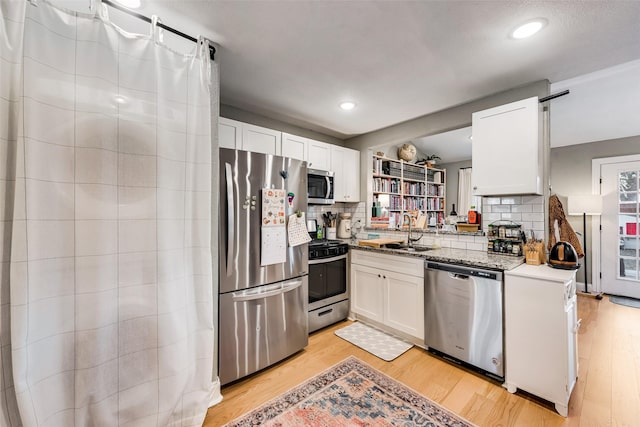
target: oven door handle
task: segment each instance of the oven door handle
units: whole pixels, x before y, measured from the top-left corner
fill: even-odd
[[[321,264],[331,262],[342,260],[347,258],[346,254],[338,256],[329,258],[325,258],[310,260],[308,262],[309,265]]]
[[[301,279],[283,284],[279,284],[272,287],[269,287],[265,290],[258,289],[239,292],[233,294],[233,301],[236,302],[250,301],[272,297],[292,291],[302,286],[303,282]]]

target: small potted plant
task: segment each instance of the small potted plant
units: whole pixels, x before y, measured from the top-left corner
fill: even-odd
[[[432,154],[426,157],[426,162],[428,167],[432,167],[436,164],[436,160],[441,160],[441,159],[438,155],[434,154]]]

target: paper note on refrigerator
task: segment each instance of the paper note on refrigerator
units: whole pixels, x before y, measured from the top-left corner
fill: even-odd
[[[285,226],[285,203],[286,193],[284,189],[272,189],[266,188],[262,190],[262,227],[270,227]]]
[[[311,241],[311,237],[310,237],[306,227],[305,213],[303,211],[299,217],[295,214],[288,216],[288,224],[287,226],[288,230],[289,246],[294,247]]]
[[[263,226],[261,228],[261,266],[284,263],[286,262],[287,240],[286,226]]]

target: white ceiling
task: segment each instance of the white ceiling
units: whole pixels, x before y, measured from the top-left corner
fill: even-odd
[[[193,35],[202,34],[217,43],[221,70],[221,102],[232,106],[344,139],[366,133],[540,79],[558,82],[640,58],[640,1],[256,1],[201,1],[143,0],[143,15],[158,14],[166,24]],[[543,31],[530,39],[514,40],[509,37],[509,31],[522,22],[535,17],[545,17],[549,23]],[[342,112],[337,105],[343,99],[354,99],[359,105],[352,112]]]
[[[621,65],[551,84],[551,91],[555,93],[566,89],[570,89],[570,94],[552,101],[550,109],[550,137],[551,147],[559,147],[583,143],[640,135],[640,59]],[[640,39],[640,27],[637,35]]]
[[[471,135],[471,127],[467,127],[459,129],[412,140],[411,143],[416,146],[417,150],[421,153],[428,155],[434,154],[438,156],[442,159],[439,163],[451,163],[471,159],[472,142],[469,138]]]

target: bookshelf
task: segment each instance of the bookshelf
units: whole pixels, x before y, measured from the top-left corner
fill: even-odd
[[[402,213],[409,211],[418,211],[421,218],[416,222],[419,224],[424,223],[424,228],[436,226],[444,220],[446,203],[445,199],[446,181],[445,170],[414,164],[401,160],[390,159],[373,154],[371,175],[372,179],[372,194],[370,210],[370,226],[378,228],[396,228],[402,221]]]

